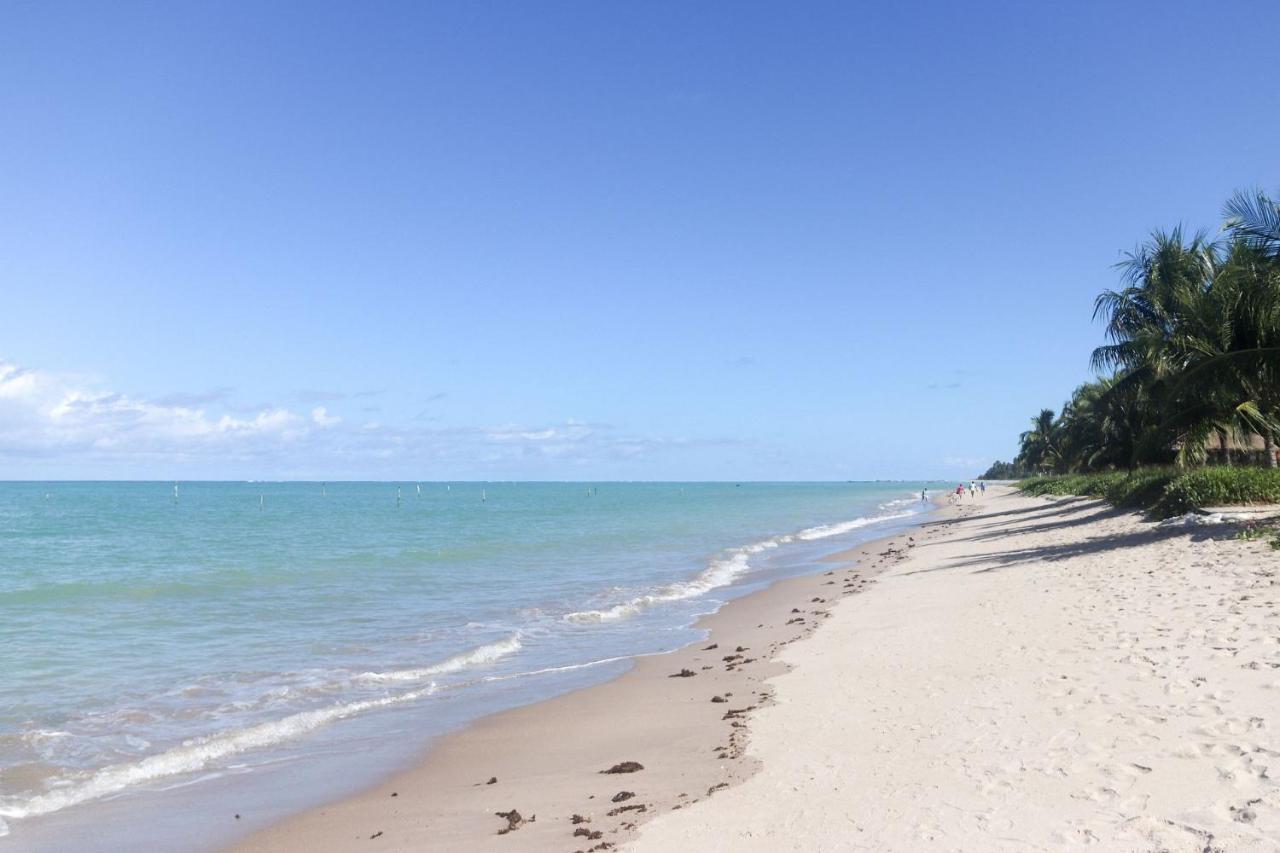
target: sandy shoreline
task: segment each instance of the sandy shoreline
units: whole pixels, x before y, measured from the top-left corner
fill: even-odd
[[[633,668],[614,680],[481,719],[435,743],[421,764],[355,796],[292,816],[233,845],[231,851],[350,850],[356,843],[371,850],[470,850],[575,851],[620,844],[652,815],[686,807],[750,776],[758,766],[746,753],[750,715],[771,700],[766,681],[787,669],[770,658],[787,645],[812,634],[837,600],[871,588],[875,576],[909,548],[918,528],[911,529],[828,557],[828,571],[777,581],[767,588],[732,601],[697,624],[711,632],[707,640],[673,652],[637,658]],[[498,835],[510,823],[496,814],[513,810],[525,819],[516,830]],[[623,762],[638,762],[645,769],[629,773],[601,773]]]
[[[710,850],[1027,851],[1090,848],[1109,851],[1277,851],[1280,846],[1280,560],[1264,543],[1239,541],[1232,526],[1163,526],[1090,499],[1044,500],[1004,493],[961,508],[959,517],[928,525],[911,556],[881,576],[872,592],[843,603],[815,637],[782,653],[792,670],[771,682],[777,700],[753,719],[750,755],[760,762],[761,772],[693,811],[661,815],[643,829],[633,851]]]
[[[1164,527],[1094,501],[1029,499],[999,487],[983,499],[945,507],[935,521],[834,557],[829,572],[792,579],[731,603],[702,623],[713,632],[708,642],[638,661],[634,669],[611,682],[487,718],[437,744],[422,765],[354,797],[288,819],[237,844],[237,851],[422,850],[589,851],[963,850],[1280,851],[1280,608],[1280,559],[1262,543],[1235,540],[1232,527]],[[525,819],[509,832],[499,813],[513,810]],[[634,773],[603,773],[624,761],[644,766]]]

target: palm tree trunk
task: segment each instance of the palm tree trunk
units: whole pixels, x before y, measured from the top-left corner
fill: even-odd
[[[1218,434],[1221,448],[1223,455],[1223,461],[1226,466],[1231,466],[1232,462],[1229,442],[1227,434],[1224,430],[1219,430]]]
[[[1278,467],[1275,442],[1272,434],[1269,433],[1264,436],[1264,449],[1266,460],[1266,466],[1273,469]]]

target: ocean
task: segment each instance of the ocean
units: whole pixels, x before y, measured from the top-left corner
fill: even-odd
[[[929,508],[918,500],[923,483],[707,483],[31,482],[0,485],[0,849],[53,849],[70,834],[94,839],[94,849],[136,849],[137,838],[92,829],[144,819],[170,850],[209,850],[229,831],[223,816],[194,832],[227,796],[252,797],[259,822],[350,791],[420,754],[432,738],[478,717],[613,677],[636,655],[662,653],[699,639],[696,618],[775,579],[815,570],[820,557],[918,522]],[[184,817],[166,821],[179,803]]]

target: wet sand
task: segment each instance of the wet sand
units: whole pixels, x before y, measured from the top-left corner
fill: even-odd
[[[711,632],[707,640],[670,653],[637,658],[634,668],[613,681],[488,717],[434,743],[421,764],[355,796],[290,817],[232,846],[235,851],[487,851],[553,851],[606,850],[632,839],[637,828],[657,814],[690,808],[753,775],[759,763],[748,754],[752,716],[773,701],[768,680],[788,670],[776,655],[814,632],[840,600],[862,594],[874,586],[876,575],[906,555],[918,535],[914,529],[828,558],[828,571],[778,582],[764,590],[733,601],[698,624]],[[254,805],[244,802],[235,809],[248,817]]]
[[[947,507],[920,528],[832,557],[828,572],[791,580],[731,603],[704,622],[711,639],[671,654],[640,659],[633,670],[612,682],[489,718],[439,743],[420,766],[355,797],[290,818],[245,840],[238,851],[347,850],[668,851],[1005,851],[1094,849],[1124,851],[1280,851],[1280,559],[1264,543],[1237,540],[1232,525],[1166,526],[1092,500],[1027,498],[997,487],[984,498]]]

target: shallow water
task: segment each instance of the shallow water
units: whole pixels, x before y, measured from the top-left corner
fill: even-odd
[[[480,715],[614,675],[631,655],[674,648],[696,638],[691,622],[731,598],[776,577],[808,570],[819,556],[914,521],[922,510],[918,483],[699,484],[635,483],[181,483],[37,483],[0,483],[0,814],[0,849],[20,843],[24,822],[99,809],[147,811],[164,792],[216,790],[302,764],[324,783],[280,799],[294,806],[340,789],[333,775],[353,784],[395,758],[383,747],[391,730],[417,743]]]

